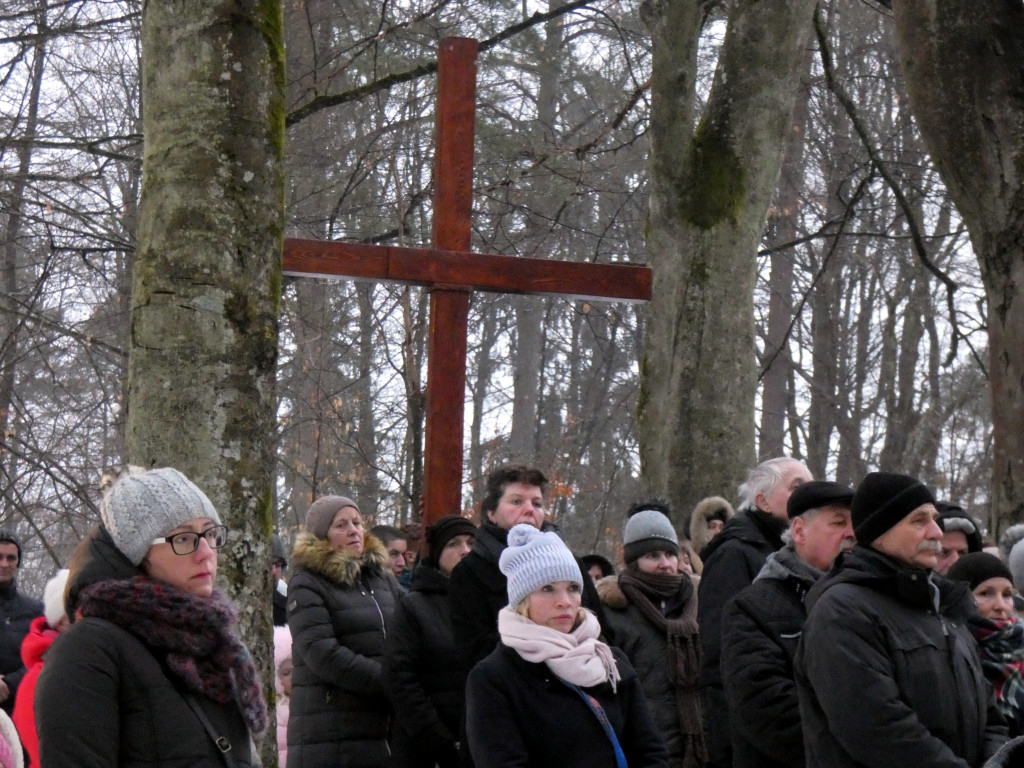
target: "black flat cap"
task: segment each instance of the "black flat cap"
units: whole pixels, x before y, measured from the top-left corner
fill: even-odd
[[[808,511],[834,505],[850,508],[854,493],[853,489],[835,482],[825,481],[812,481],[801,484],[794,490],[788,501],[787,508],[788,517],[792,519]]]

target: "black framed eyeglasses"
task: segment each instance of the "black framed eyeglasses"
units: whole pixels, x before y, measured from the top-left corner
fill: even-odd
[[[181,532],[154,540],[153,544],[169,543],[175,555],[184,556],[194,553],[198,548],[200,539],[205,539],[208,545],[213,549],[219,549],[227,544],[228,530],[224,525],[214,525],[199,533],[188,531]]]

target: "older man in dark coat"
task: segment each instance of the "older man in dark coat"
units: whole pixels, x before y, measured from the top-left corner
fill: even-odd
[[[809,612],[795,662],[808,768],[824,768],[914,766],[918,768],[972,768],[982,765],[1006,739],[1006,728],[994,705],[994,695],[985,679],[966,619],[975,608],[968,585],[949,581],[933,572],[941,549],[942,536],[933,494],[915,478],[897,474],[871,473],[859,485],[852,502],[852,517],[857,545],[828,576],[817,583],[807,598]]]

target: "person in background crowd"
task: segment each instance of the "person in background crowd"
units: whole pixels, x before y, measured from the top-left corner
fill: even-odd
[[[0,709],[0,768],[24,768],[24,752],[15,727],[10,717]]]
[[[611,562],[606,558],[599,554],[594,553],[585,555],[579,558],[582,569],[587,576],[595,583],[605,577],[615,575],[615,569]]]
[[[118,766],[159,766],[163,768],[224,768],[224,749],[229,748],[237,768],[255,766],[259,760],[251,749],[252,735],[262,733],[268,724],[261,683],[248,651],[235,635],[236,613],[226,597],[216,588],[217,550],[227,543],[228,533],[209,498],[179,471],[169,468],[146,470],[131,466],[115,479],[108,474],[99,511],[102,521],[76,549],[70,563],[64,610],[76,620],[50,647],[37,683],[35,700],[40,766],[107,768]]]
[[[389,568],[397,580],[402,579],[406,569],[406,555],[409,550],[406,534],[397,528],[386,525],[377,525],[370,529],[370,534],[377,538],[385,548],[387,555]]]
[[[362,517],[354,501],[343,496],[325,496],[313,502],[305,516],[305,530],[298,534],[292,556],[293,573],[288,589],[288,624],[293,638],[293,681],[287,742],[289,768],[382,768],[387,754],[386,736],[392,709],[383,686],[382,661],[387,630],[401,591],[390,567],[387,552],[379,540],[364,531]]]
[[[471,671],[467,686],[467,734],[472,759],[479,768],[508,768],[513,765],[540,768],[655,768],[667,765],[665,749],[647,707],[639,681],[624,653],[599,641],[600,626],[594,614],[580,607],[584,580],[576,559],[555,533],[539,531],[531,524],[515,524],[508,533],[507,546],[500,555],[500,569],[507,579],[507,606],[500,611],[498,621],[501,644]]]
[[[808,616],[794,662],[808,768],[891,768],[895,766],[981,766],[1006,741],[1006,727],[984,674],[966,619],[975,611],[968,585],[950,581],[933,573],[941,548],[942,535],[932,493],[914,477],[878,472],[867,475],[855,491],[851,512],[857,544],[830,573],[816,584],[807,597]]]
[[[407,549],[405,553],[405,570],[399,582],[406,590],[411,585],[412,577],[423,542],[424,530],[422,523],[416,522],[410,522],[401,527],[407,538]]]
[[[787,506],[791,527],[784,535],[785,546],[769,556],[754,582],[726,604],[722,619],[722,654],[721,669],[731,725],[734,768],[801,768],[805,764],[802,728],[792,662],[806,617],[804,600],[811,587],[829,569],[840,552],[852,548],[854,541],[850,510],[854,489],[824,480],[801,484],[790,496]]]
[[[623,650],[636,671],[655,722],[667,748],[670,767],[703,766],[707,758],[699,696],[699,649],[696,590],[689,575],[680,571],[678,538],[665,505],[656,502],[633,506],[623,532],[625,569],[618,575],[605,578],[598,583],[598,592],[605,604],[607,620],[612,627],[615,646]]]
[[[719,496],[712,496],[701,500],[694,509],[689,524],[689,538],[692,542],[693,548],[699,556],[703,556],[703,551],[714,538],[721,533],[725,525],[735,514],[733,507],[727,500]]]
[[[943,532],[942,547],[935,569],[938,574],[946,575],[951,567],[965,554],[981,552],[983,548],[981,535],[975,522],[968,516],[963,508],[953,503],[938,501],[936,507],[939,513],[938,525]]]
[[[705,564],[698,590],[698,622],[702,647],[701,670],[702,697],[710,765],[714,768],[732,768],[731,739],[727,707],[719,665],[721,656],[721,613],[725,603],[753,581],[769,555],[783,546],[781,534],[788,526],[787,505],[790,495],[800,485],[813,479],[803,462],[787,457],[766,460],[750,471],[746,482],[740,486],[740,511],[726,523],[721,533],[710,542],[701,554]]]
[[[278,768],[285,768],[287,759],[287,729],[290,710],[290,699],[292,687],[292,676],[293,670],[291,634],[287,626],[275,626],[273,635],[274,647],[275,683],[277,727],[276,731],[278,752]]]
[[[680,573],[686,573],[691,579],[695,587],[699,585],[700,577],[703,570],[703,564],[701,559],[697,554],[692,545],[687,539],[684,538],[679,541],[679,550],[678,565]]]
[[[982,552],[964,554],[946,575],[950,580],[967,582],[974,596],[977,612],[968,619],[971,632],[977,643],[985,676],[993,686],[999,708],[1007,722],[1010,737],[1014,737],[1024,734],[1024,624],[1014,615],[1012,578],[1008,567],[996,556]]]
[[[69,573],[69,569],[61,569],[47,583],[44,590],[44,615],[33,620],[22,645],[22,659],[27,671],[19,687],[12,717],[30,766],[39,766],[39,747],[34,714],[34,704],[36,684],[43,665],[44,655],[56,639],[70,624],[64,608],[64,593]]]
[[[43,603],[20,593],[17,587],[17,574],[22,561],[22,543],[11,530],[0,529],[0,706],[9,716],[13,712],[18,687],[26,671],[21,658],[21,646],[33,620],[43,615]]]
[[[287,622],[287,612],[286,608],[287,598],[287,584],[282,577],[287,568],[287,561],[284,546],[280,538],[274,534],[271,543],[271,572],[274,589],[272,594],[273,606],[273,623],[275,627],[285,626]]]
[[[440,518],[426,529],[427,555],[417,566],[409,592],[400,599],[393,617],[385,651],[384,678],[395,714],[390,741],[391,755],[388,764],[394,768],[453,768],[459,764],[458,750],[465,699],[464,687],[458,671],[458,653],[451,633],[448,596],[450,576],[456,565],[471,551],[477,528],[472,522],[458,515],[449,515]]]

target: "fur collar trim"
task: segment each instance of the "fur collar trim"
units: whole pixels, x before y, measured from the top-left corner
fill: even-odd
[[[600,599],[605,604],[614,609],[621,610],[625,609],[629,604],[628,599],[621,589],[618,583],[618,575],[612,574],[599,580],[596,584],[596,589]]]
[[[352,586],[358,582],[364,569],[386,573],[388,562],[387,553],[382,543],[375,537],[368,533],[364,534],[364,553],[359,557],[346,550],[337,551],[324,539],[318,538],[311,533],[304,531],[298,535],[292,556],[293,561],[296,565],[343,586]]]

